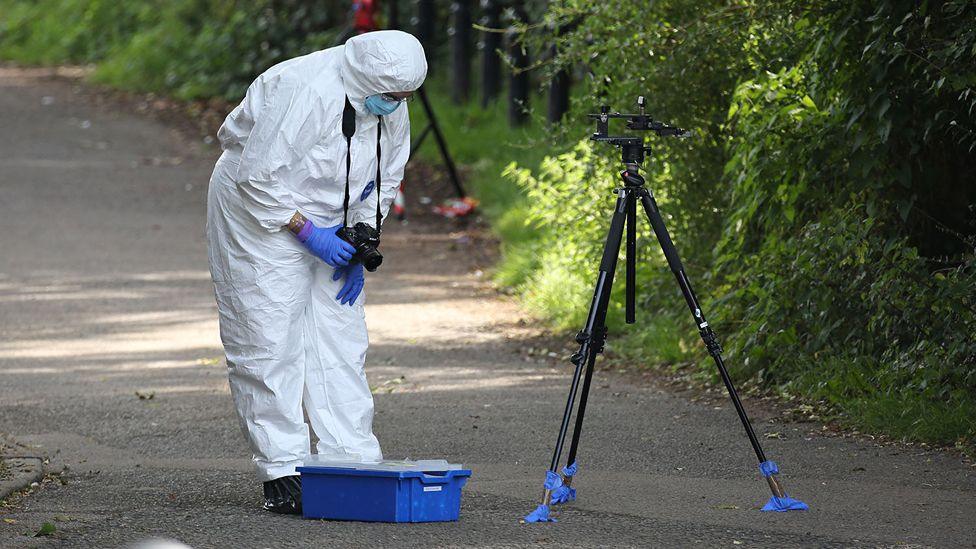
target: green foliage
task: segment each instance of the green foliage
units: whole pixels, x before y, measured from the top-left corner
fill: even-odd
[[[585,307],[608,213],[616,150],[592,148],[570,137],[588,132],[582,113],[596,110],[595,96],[623,111],[638,92],[647,96],[654,115],[700,132],[689,144],[648,140],[656,148],[645,168],[691,276],[726,343],[734,377],[757,381],[826,404],[855,423],[906,437],[972,445],[976,439],[976,344],[975,187],[976,69],[976,7],[970,2],[721,2],[663,1],[650,4],[621,0],[594,3],[568,0],[551,4],[544,26],[523,29],[526,44],[558,43],[559,54],[546,71],[586,64],[591,74],[566,124],[555,133],[565,150],[533,169],[510,167],[505,174],[529,195],[527,220],[539,230],[531,261],[517,260],[525,301],[560,326],[576,326]],[[640,272],[642,303],[655,323],[647,332],[665,327],[694,333],[656,249]],[[681,338],[654,338],[648,342],[660,348],[646,355],[667,363],[694,361],[710,369],[697,345],[689,349]]]
[[[723,239],[718,243],[715,268],[729,293],[723,317],[742,326],[729,350],[770,383],[797,387],[879,426],[881,415],[869,421],[864,411],[901,403],[904,421],[891,419],[891,432],[946,442],[976,438],[976,347],[970,331],[976,324],[974,245],[976,190],[956,180],[974,172],[974,68],[971,62],[976,40],[971,23],[976,12],[967,2],[946,2],[933,9],[904,1],[872,4],[827,4],[814,27],[803,23],[810,14],[798,12],[796,25],[807,30],[807,44],[794,67],[762,73],[738,86],[729,111],[730,158],[724,169],[733,191]],[[834,365],[827,373],[818,369],[820,360]],[[949,409],[955,419],[945,427]]]
[[[32,2],[21,0],[0,0],[0,12],[4,15],[0,20],[0,58],[12,59],[27,63],[49,64],[54,63],[89,63],[102,59],[113,45],[128,40],[137,29],[139,20],[151,11],[152,7],[149,2],[120,2],[109,0],[40,0]]]
[[[589,303],[585,295],[591,282],[587,275],[599,262],[599,243],[605,230],[597,215],[612,207],[610,191],[613,185],[609,177],[599,177],[592,147],[583,141],[570,152],[543,160],[536,175],[511,163],[503,175],[517,182],[525,191],[529,207],[523,220],[526,227],[541,235],[538,239],[521,247],[518,255],[524,259],[523,272],[529,276],[519,283],[528,308],[553,318],[559,327],[570,328],[580,322]]]
[[[474,102],[459,106],[448,99],[447,82],[437,77],[428,80],[425,87],[452,155],[462,167],[465,188],[480,200],[479,212],[490,220],[494,231],[500,238],[506,261],[496,267],[494,277],[502,286],[512,288],[519,286],[538,265],[534,250],[538,248],[539,229],[525,224],[527,202],[519,187],[499,176],[509,164],[537,165],[551,146],[545,139],[545,130],[535,125],[515,130],[508,125],[505,101],[497,100],[486,107]],[[442,160],[431,135],[417,152],[418,157],[435,166],[441,166]],[[415,102],[410,107],[412,133],[415,140],[426,126],[427,120],[422,106]],[[533,103],[541,100],[537,97],[532,97]]]
[[[862,197],[854,196],[848,208],[828,213],[828,221],[807,223],[796,238],[765,242],[761,253],[745,256],[737,269],[729,268],[727,305],[720,316],[725,323],[739,326],[729,348],[729,359],[746,367],[740,375],[756,375],[764,382],[779,385],[799,394],[812,394],[837,406],[863,409],[875,401],[916,401],[915,408],[924,405],[964,410],[976,393],[976,342],[969,331],[976,323],[976,264],[972,257],[959,266],[932,272],[927,263],[905,239],[887,235],[883,225],[865,214]],[[976,424],[976,409],[971,407],[954,424],[968,424],[968,428],[941,442],[952,442],[962,433],[971,433]],[[938,426],[926,417],[911,417],[929,428]],[[828,371],[821,368],[822,362],[832,365]]]
[[[142,31],[116,49],[99,67],[95,79],[119,87],[168,93],[186,99],[220,96],[232,100],[240,98],[255,76],[270,66],[285,59],[331,46],[336,36],[335,31],[319,31],[333,24],[327,16],[328,10],[316,9],[315,2],[299,1],[230,2],[226,0],[184,0],[174,2]]]
[[[10,13],[0,28],[0,57],[27,63],[97,63],[95,81],[126,89],[164,93],[183,99],[221,97],[232,100],[240,98],[255,76],[279,61],[330,46],[338,33],[338,24],[345,15],[345,5],[337,0],[318,2],[307,0],[263,0],[251,2],[228,0],[145,0],[121,2],[101,0],[42,0],[38,2],[19,0],[0,0],[0,10]]]
[[[544,154],[545,147],[540,145],[543,132],[540,128],[513,129],[508,125],[505,102],[497,100],[486,107],[474,102],[459,106],[450,101],[446,80],[434,76],[424,84],[453,158],[465,167],[465,182],[483,203],[482,209],[494,223],[496,231],[504,232],[506,241],[523,240],[526,236],[518,226],[518,233],[505,233],[507,227],[517,227],[516,223],[504,219],[515,220],[523,197],[514,185],[499,184],[499,175],[510,161],[532,165],[537,164]],[[428,124],[425,111],[418,100],[410,103],[411,128],[415,140]],[[418,153],[418,157],[433,165],[442,166],[442,160],[433,136],[429,134]]]
[[[50,536],[56,533],[57,529],[53,523],[48,522],[44,522],[38,530],[34,535],[34,537],[43,537]]]

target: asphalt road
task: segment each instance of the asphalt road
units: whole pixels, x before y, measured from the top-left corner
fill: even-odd
[[[526,354],[533,332],[514,305],[493,293],[475,269],[487,245],[477,232],[451,234],[443,223],[417,221],[394,230],[384,243],[387,262],[367,283],[371,337],[368,373],[376,391],[376,431],[388,457],[447,458],[467,464],[475,473],[465,489],[461,522],[411,525],[320,522],[268,514],[260,509],[260,494],[234,414],[226,382],[205,253],[205,192],[216,151],[166,126],[109,103],[95,103],[83,87],[6,68],[0,78],[0,431],[68,464],[67,473],[0,508],[0,546],[114,547],[151,537],[174,538],[195,547],[671,546],[976,546],[976,472],[956,456],[913,446],[875,444],[864,438],[821,437],[819,423],[786,423],[753,405],[757,427],[790,492],[811,504],[809,513],[767,514],[756,510],[769,496],[731,406],[722,401],[692,402],[626,374],[598,372],[580,456],[579,502],[560,511],[558,524],[520,525],[517,519],[536,505],[568,384],[570,369],[560,360]],[[57,527],[50,537],[30,537],[46,521]]]

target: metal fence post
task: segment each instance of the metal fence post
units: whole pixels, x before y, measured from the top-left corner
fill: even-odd
[[[548,105],[548,121],[553,124],[559,123],[569,108],[570,74],[565,70],[561,70],[553,75],[549,90]]]
[[[388,15],[387,28],[393,30],[398,30],[400,26],[399,16],[398,1],[396,0],[388,0]]]
[[[501,7],[497,0],[481,0],[481,6],[484,14],[481,20],[481,26],[491,30],[482,32],[482,37],[480,45],[482,58],[481,70],[482,106],[487,107],[490,102],[499,95],[501,88],[501,60],[497,51],[502,47],[502,33],[492,31],[501,28]]]
[[[560,68],[552,77],[549,88],[548,99],[548,107],[547,118],[550,123],[555,124],[561,121],[562,118],[569,108],[569,96],[571,81],[570,73],[564,68]],[[558,54],[557,44],[553,44],[550,49],[549,53],[551,59],[555,60]],[[561,29],[559,33],[560,35],[564,33],[566,29]]]
[[[417,14],[415,22],[416,33],[417,37],[424,47],[428,63],[428,73],[433,72],[433,67],[437,64],[432,62],[436,57],[436,18],[437,12],[435,0],[417,0]]]
[[[509,82],[509,120],[511,126],[522,126],[528,121],[529,93],[530,82],[528,71],[522,70],[529,66],[529,57],[524,45],[518,42],[514,29],[514,25],[527,19],[523,0],[515,0],[512,4],[512,24],[508,33],[508,48],[512,66]]]
[[[470,91],[471,45],[471,21],[470,0],[455,0],[451,5],[452,17],[452,25],[450,30],[452,46],[452,98],[454,102],[459,104],[468,100]]]

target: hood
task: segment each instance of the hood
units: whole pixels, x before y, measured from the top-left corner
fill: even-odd
[[[423,47],[413,35],[400,31],[388,30],[371,32],[352,37],[345,43],[342,64],[342,76],[345,92],[353,106],[360,112],[365,112],[364,101],[367,96],[379,93],[413,91],[420,87],[426,77],[427,64]]]

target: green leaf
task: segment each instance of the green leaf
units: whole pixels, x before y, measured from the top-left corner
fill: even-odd
[[[888,140],[892,126],[892,121],[889,119],[884,121],[884,122],[879,129],[878,132],[879,137],[882,143],[886,143]]]
[[[783,212],[786,218],[791,222],[795,220],[795,210],[792,205],[788,205],[784,208]]]
[[[49,522],[45,522],[38,531],[34,535],[34,537],[40,537],[49,536],[55,533],[56,529],[55,525]]]
[[[733,102],[730,107],[727,114],[727,119],[731,119],[738,111],[740,107],[740,106],[738,102]]]
[[[911,211],[915,201],[915,195],[910,200],[904,201],[899,204],[898,209],[899,215],[902,221],[907,221],[909,215]]]
[[[808,108],[816,110],[817,106],[809,95],[804,95],[802,99],[801,98],[801,103]]]
[[[882,100],[878,109],[877,116],[878,119],[882,119],[884,117],[891,105],[891,100],[886,97]]]

